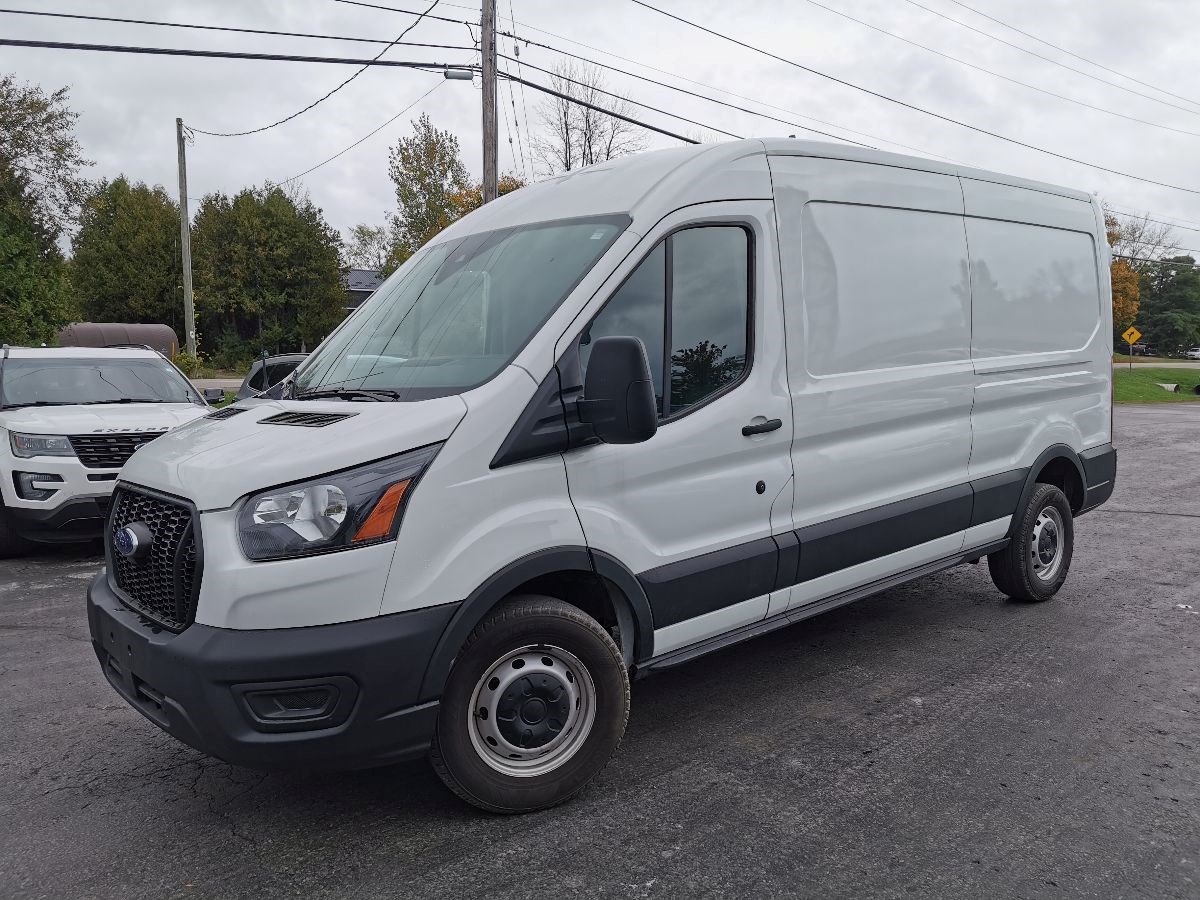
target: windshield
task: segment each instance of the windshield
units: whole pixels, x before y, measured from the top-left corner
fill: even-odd
[[[628,225],[628,216],[606,216],[529,225],[476,234],[423,248],[392,276],[312,357],[295,378],[293,396],[333,389],[378,391],[408,401],[455,394],[486,382],[511,361]]]
[[[33,405],[66,405],[145,402],[164,403],[199,403],[198,394],[186,379],[165,360],[149,358],[129,359],[9,358],[4,360],[0,372],[0,403],[6,408]]]

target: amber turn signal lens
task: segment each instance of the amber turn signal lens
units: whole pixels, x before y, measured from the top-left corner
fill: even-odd
[[[391,531],[405,493],[412,480],[405,480],[392,485],[387,489],[363,524],[354,535],[353,542],[379,539],[388,537]]]

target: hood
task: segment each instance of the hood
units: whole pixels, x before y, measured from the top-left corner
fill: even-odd
[[[141,403],[137,404],[112,404],[77,406],[55,406],[29,407],[7,410],[0,414],[0,424],[9,431],[39,434],[67,435],[169,430],[203,416],[212,410],[192,403]]]
[[[466,404],[459,396],[452,396],[417,402],[274,401],[250,400],[225,408],[238,413],[217,412],[223,418],[205,416],[142,447],[121,471],[121,480],[185,497],[202,510],[224,509],[233,505],[240,497],[267,488],[323,475],[447,439],[467,411]],[[282,413],[345,415],[342,419],[317,427],[262,422]]]

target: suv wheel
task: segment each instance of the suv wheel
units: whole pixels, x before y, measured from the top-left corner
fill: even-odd
[[[1067,577],[1073,553],[1073,519],[1069,502],[1061,490],[1053,485],[1038,482],[1024,510],[1019,511],[1009,547],[988,556],[990,574],[996,587],[1013,599],[1028,602],[1037,602],[1049,599],[1059,590]]]
[[[621,740],[629,713],[629,680],[621,652],[601,625],[577,608],[550,597],[523,596],[504,603],[472,632],[450,673],[430,753],[435,769],[448,787],[466,801],[485,810],[503,813],[528,812],[559,804],[578,793],[605,766]]]

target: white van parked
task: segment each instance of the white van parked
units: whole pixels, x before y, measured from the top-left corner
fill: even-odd
[[[128,347],[99,349],[76,347],[50,348],[3,347],[0,351],[0,490],[0,558],[27,552],[31,542],[58,543],[93,539],[101,535],[119,470],[139,447],[167,432],[210,411],[203,397],[165,357],[149,348]]]
[[[180,740],[231,762],[262,768],[371,766],[430,753],[439,775],[467,802],[512,813],[546,807],[576,794],[612,755],[627,724],[630,675],[674,665],[919,576],[986,556],[996,586],[1018,601],[1045,601],[1062,586],[1072,558],[1073,518],[1105,501],[1112,490],[1109,254],[1099,205],[1080,192],[924,160],[830,144],[756,140],[644,154],[595,166],[514,192],[455,223],[405,264],[280,387],[164,436],[134,457],[121,475],[109,527],[109,568],[89,589],[90,632],[107,678],[132,705]]]

